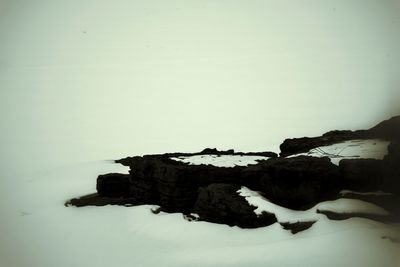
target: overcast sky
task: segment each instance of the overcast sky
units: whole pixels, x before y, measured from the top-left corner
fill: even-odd
[[[319,134],[332,129],[356,129],[369,127],[383,119],[400,113],[396,105],[399,99],[400,39],[400,16],[399,1],[383,0],[346,0],[324,1],[297,0],[233,1],[112,1],[87,0],[63,1],[50,0],[35,1],[0,1],[0,83],[1,161],[10,168],[18,167],[17,162],[44,164],[62,159],[61,162],[112,158],[144,153],[199,150],[205,147],[232,148],[240,150],[258,150],[275,149],[284,138]]]

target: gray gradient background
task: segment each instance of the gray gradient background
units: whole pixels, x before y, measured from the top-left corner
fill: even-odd
[[[4,177],[22,172],[39,170],[87,160],[109,159],[136,154],[175,151],[196,151],[205,147],[232,148],[239,150],[278,150],[278,145],[284,138],[319,134],[332,129],[351,129],[368,128],[383,119],[398,114],[400,51],[400,1],[382,0],[349,0],[321,1],[300,0],[252,1],[79,1],[3,1],[0,5],[0,77],[1,172]]]

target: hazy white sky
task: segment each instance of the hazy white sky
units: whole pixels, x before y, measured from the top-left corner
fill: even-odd
[[[47,0],[37,1],[0,1],[0,91],[1,159],[5,167],[12,169],[29,162],[45,165],[49,163],[111,158],[144,153],[199,150],[205,147],[232,148],[240,150],[258,150],[275,149],[284,138],[320,134],[328,130],[366,128],[387,117],[400,113],[396,105],[399,99],[400,35],[400,14],[399,1],[385,0],[349,0],[321,1],[302,0],[228,1],[103,1],[96,0],[66,1]]]

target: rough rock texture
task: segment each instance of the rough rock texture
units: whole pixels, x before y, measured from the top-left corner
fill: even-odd
[[[343,188],[345,189],[361,191],[376,191],[381,189],[384,182],[383,171],[384,166],[382,160],[370,159],[342,159],[339,163],[339,167],[343,182]]]
[[[238,194],[239,186],[228,184],[212,184],[200,188],[199,191],[198,198],[194,206],[193,212],[197,213],[201,217],[199,219],[216,223],[227,224],[232,226],[235,225],[245,228],[252,228],[270,225],[277,222],[275,215],[270,213],[264,213],[258,217],[253,211],[257,208],[250,205],[246,200],[246,199]]]
[[[308,229],[312,227],[312,225],[317,221],[299,221],[294,223],[288,222],[280,223],[281,226],[286,230],[290,230],[292,234],[295,234]]]
[[[315,137],[309,137],[295,138],[285,139],[283,143],[280,146],[281,153],[279,154],[282,156],[288,156],[294,154],[306,152],[312,149],[317,147],[330,145],[341,142],[354,139],[363,139],[378,138],[388,140],[400,140],[400,116],[396,116],[382,122],[368,130],[364,130],[352,131],[348,130],[338,131],[339,130],[331,131],[326,133],[321,136]]]
[[[279,146],[281,151],[280,156],[284,156],[283,157],[295,154],[300,153],[306,152],[312,149],[317,147],[330,145],[341,142],[354,139],[360,139],[367,138],[364,131],[332,131],[318,137],[309,137],[293,138],[285,139],[283,143]]]
[[[399,214],[400,212],[400,196],[393,194],[379,192],[377,193],[365,193],[353,192],[349,192],[341,193],[339,197],[344,198],[352,199],[356,199],[371,203],[381,207],[393,214]]]
[[[100,196],[107,197],[125,197],[129,196],[130,191],[129,193],[130,185],[129,178],[130,176],[128,175],[116,173],[109,173],[111,174],[100,175],[98,176],[96,189]]]
[[[400,194],[400,143],[396,141],[392,141],[389,145],[388,149],[388,153],[383,160],[371,159],[344,159],[339,162],[339,167],[343,183],[343,188],[361,192],[376,191],[382,191],[391,192],[396,194]]]
[[[203,155],[227,155],[250,156],[260,156],[269,157],[273,158],[278,156],[277,153],[267,151],[259,152],[235,152],[233,149],[225,150],[220,151],[215,148],[206,148],[200,152],[192,153],[185,153],[181,152],[169,153],[149,155],[145,156],[152,157],[159,157],[166,158],[190,156]],[[134,164],[134,160],[139,157],[135,156],[136,157],[128,157],[114,161],[117,163],[119,163],[126,166],[131,166]]]
[[[394,141],[389,145],[388,149],[388,153],[384,159],[384,176],[385,182],[384,180],[383,190],[394,193],[400,196],[400,141]]]
[[[136,205],[145,204],[143,203],[137,202],[136,198],[132,197],[107,197],[101,196],[97,193],[93,193],[95,194],[91,194],[77,198],[72,199],[66,202],[64,206],[72,206],[81,207],[90,205],[91,206],[100,206],[111,205],[132,206]]]
[[[169,153],[156,155],[134,156],[116,161],[130,167],[130,174],[114,174],[100,175],[97,180],[97,189],[98,193],[73,199],[67,202],[66,205],[82,206],[89,205],[95,205],[99,206],[108,204],[125,205],[155,204],[160,206],[164,212],[181,212],[185,214],[190,214],[198,202],[200,188],[207,187],[211,184],[220,183],[225,183],[230,187],[239,189],[239,186],[249,184],[242,178],[242,170],[247,167],[242,166],[228,167],[218,167],[211,165],[192,165],[170,159],[174,157],[200,155],[232,155],[277,157],[274,152],[252,152],[244,153],[231,150],[221,151],[214,149],[206,149],[198,153]],[[235,207],[239,207],[238,212],[248,217],[242,218],[226,217],[227,221],[222,220],[218,222],[232,225],[236,223],[244,227],[256,227],[270,224],[271,216],[265,214],[259,218],[252,212],[255,208],[251,206],[235,191],[227,201]],[[213,221],[210,216],[202,216],[201,220]],[[210,209],[209,214],[213,214]]]
[[[282,206],[294,209],[305,209],[321,201],[333,198],[339,191],[341,187],[341,181],[338,167],[330,162],[329,157],[319,158],[304,156],[300,156],[291,158],[281,158],[271,159],[249,167],[243,170],[243,176],[254,180],[259,179],[261,187],[260,191],[264,193],[267,199]]]
[[[97,193],[70,200],[65,205],[83,206],[90,205],[126,205],[155,204],[160,206],[160,210],[168,212],[181,212],[185,214],[199,213],[201,220],[250,228],[265,226],[276,222],[275,214],[265,213],[259,216],[254,213],[255,208],[236,192],[242,186],[261,192],[268,200],[287,208],[303,210],[323,201],[337,198],[339,191],[343,189],[358,191],[373,191],[380,190],[393,193],[394,197],[374,197],[370,202],[379,204],[391,212],[391,217],[376,217],[377,220],[389,221],[399,214],[398,201],[400,194],[400,115],[383,122],[368,130],[352,131],[331,131],[319,137],[305,137],[285,140],[281,146],[281,155],[284,156],[307,151],[313,148],[353,139],[379,138],[391,141],[388,150],[388,154],[383,160],[367,159],[343,159],[338,166],[332,164],[329,158],[320,158],[301,156],[288,158],[278,157],[274,152],[236,152],[232,150],[220,151],[210,148],[197,153],[171,153],[130,157],[115,161],[131,168],[129,174],[112,173],[98,176],[97,183]],[[173,161],[171,157],[192,156],[197,155],[234,155],[265,156],[271,158],[254,165],[230,167],[218,167],[211,165],[192,165],[179,161]],[[296,232],[311,227],[313,222],[301,222],[297,223],[283,223],[283,227]],[[331,219],[344,219],[356,216],[372,218],[369,214],[339,214],[319,210]],[[369,198],[360,193],[358,198]]]
[[[331,211],[323,210],[319,210],[318,208],[317,213],[323,214],[329,218],[331,220],[344,220],[355,217],[368,219],[385,223],[395,222],[395,218],[391,215],[381,215],[365,213],[357,212],[349,212],[343,213]]]
[[[388,153],[385,157],[384,159],[388,165],[392,168],[396,169],[400,169],[400,164],[399,166],[400,160],[400,141],[394,141],[390,143],[388,147]]]
[[[213,183],[228,183],[238,185],[247,185],[242,181],[241,172],[244,167],[236,166],[231,168],[225,167],[218,167],[211,165],[190,165],[182,162],[171,160],[172,157],[203,155],[247,155],[256,156],[276,157],[278,154],[271,152],[251,152],[245,153],[232,150],[223,151],[219,151],[215,149],[207,148],[198,153],[169,153],[158,155],[150,155],[131,157],[116,161],[130,167],[130,195],[135,197],[137,201],[152,204],[156,204],[162,206],[164,211],[173,212],[189,212],[193,206],[197,198],[197,192],[199,187]]]
[[[397,141],[395,140],[400,141],[400,116],[396,116],[381,122],[375,126],[368,130],[368,135],[375,138],[380,138],[388,140]]]
[[[241,180],[240,174],[243,167],[223,168],[210,165],[189,165],[184,163],[171,160],[163,156],[146,156],[142,157],[137,157],[132,159],[131,184],[131,190],[130,194],[134,196],[140,201],[148,203],[157,204],[163,207],[163,210],[171,212],[189,212],[193,206],[197,198],[197,192],[199,187],[213,183],[227,183],[239,185]]]

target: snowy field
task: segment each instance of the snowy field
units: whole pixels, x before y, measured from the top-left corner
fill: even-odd
[[[110,162],[101,161],[72,165],[42,174],[13,182],[13,187],[19,190],[6,203],[2,202],[2,246],[0,258],[4,267],[47,266],[69,267],[74,266],[117,266],[121,267],[136,266],[168,266],[173,267],[202,266],[250,266],[254,267],[263,266],[307,266],[314,267],[327,266],[394,267],[397,260],[399,246],[381,237],[392,234],[393,230],[388,226],[365,219],[355,218],[342,221],[330,221],[325,216],[315,213],[315,209],[324,207],[329,210],[352,211],[361,209],[367,212],[381,214],[386,212],[371,204],[360,203],[356,200],[343,200],[322,203],[307,211],[292,211],[270,203],[256,193],[243,187],[239,193],[247,198],[250,203],[258,207],[257,212],[264,210],[276,213],[279,222],[291,222],[309,220],[318,220],[311,228],[303,232],[293,235],[278,224],[258,229],[244,229],[203,222],[191,222],[184,220],[182,214],[153,214],[149,205],[134,207],[109,206],[101,207],[63,207],[66,199],[95,192],[95,179],[98,173],[117,172],[127,172],[127,168]]]

